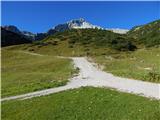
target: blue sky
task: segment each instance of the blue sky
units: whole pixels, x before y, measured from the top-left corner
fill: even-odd
[[[160,2],[114,2],[106,2],[71,2],[53,2],[55,1],[47,2],[26,2],[23,1],[19,2],[2,2],[2,25],[14,25],[18,27],[19,29],[24,30],[30,31],[35,33],[40,32],[44,32],[51,28],[60,23],[63,23],[72,19],[79,18],[83,18],[87,20],[88,22],[101,26],[105,28],[122,28],[129,29],[136,25],[144,24],[153,21],[157,19],[160,19]]]

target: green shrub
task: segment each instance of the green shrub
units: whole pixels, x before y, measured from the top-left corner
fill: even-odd
[[[71,39],[67,42],[70,44],[75,44],[77,42],[75,40]]]
[[[145,77],[149,80],[154,82],[159,81],[160,81],[160,74],[154,71],[152,71],[148,73]]]
[[[129,41],[123,41],[113,40],[112,43],[112,48],[113,48],[120,51],[133,51],[138,48]]]
[[[68,47],[71,48],[75,47],[74,46],[70,44]]]

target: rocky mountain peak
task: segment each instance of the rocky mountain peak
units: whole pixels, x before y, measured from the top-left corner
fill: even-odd
[[[3,29],[16,33],[21,34],[21,32],[16,26],[12,25],[7,25],[2,27],[5,28]]]
[[[67,22],[63,24],[60,24],[56,26],[55,27],[54,29],[59,32],[60,32],[71,29],[81,29],[91,28],[95,29],[93,28],[104,29],[98,26],[94,25],[93,25],[85,20],[86,19],[80,18],[78,19],[74,19]]]
[[[66,23],[71,24],[83,24],[83,22],[86,22],[85,19],[81,18],[77,19],[70,20],[69,22]]]

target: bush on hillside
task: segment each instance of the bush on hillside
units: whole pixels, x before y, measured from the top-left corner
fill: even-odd
[[[70,44],[68,46],[69,48],[73,48],[74,46]]]
[[[156,82],[160,81],[160,74],[154,71],[149,72],[145,77],[147,77],[145,78],[151,81]]]
[[[137,47],[130,42],[123,42],[121,43],[113,44],[112,47],[113,48],[120,51],[134,51]]]

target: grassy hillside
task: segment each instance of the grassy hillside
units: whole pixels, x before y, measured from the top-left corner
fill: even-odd
[[[60,32],[55,34],[51,36],[46,37],[44,40],[40,41],[36,41],[32,44],[28,45],[22,45],[21,48],[22,49],[30,51],[35,52],[52,55],[75,56],[91,56],[104,54],[112,52],[131,51],[137,50],[135,45],[134,40],[135,39],[129,38],[125,35],[122,35],[111,32],[112,31],[93,29],[77,29],[79,30],[73,29],[75,30],[64,31],[66,32]],[[12,47],[16,49],[19,47]]]
[[[147,98],[142,97],[130,94],[117,92],[117,91],[107,89],[87,87],[88,88],[83,88],[72,90],[67,91],[46,96],[42,97],[33,98],[28,100],[18,101],[12,101],[2,102],[2,119],[5,120],[22,120],[20,119],[27,120],[36,120],[34,119],[41,120],[96,120],[150,120],[159,120],[160,116],[159,101],[147,99]]]
[[[66,83],[71,76],[75,71],[70,59],[62,59],[51,56],[43,56],[31,55],[26,53],[20,52],[22,51],[8,50],[3,48],[1,52],[2,52],[2,78],[2,85],[1,92],[2,97],[14,95],[21,94],[48,88],[60,86],[66,84]]]
[[[111,54],[98,56],[92,57],[99,64],[104,66],[104,70],[118,76],[130,78],[144,80],[144,81],[155,82],[160,83],[160,48],[152,48],[148,49],[141,49],[134,52],[130,52],[118,54]]]
[[[55,39],[59,40],[58,39],[63,41],[64,40],[68,40],[68,42],[70,45],[70,47],[74,47],[75,44],[79,44],[83,46],[102,47],[107,47],[113,49],[119,50],[122,51],[128,50],[130,51],[135,50],[135,47],[132,42],[127,36],[114,33],[110,31],[105,30],[91,29],[73,29],[75,30],[66,31],[62,33],[58,33],[54,35],[49,37],[44,40],[43,41],[47,43],[53,43],[54,45],[54,41]]]
[[[160,20],[155,20],[157,21],[154,21],[150,23],[144,25],[138,26],[135,27],[128,32],[128,36],[132,37],[136,39],[138,44],[143,44],[147,47],[156,46],[160,45]]]

